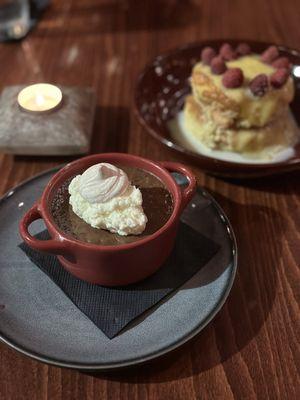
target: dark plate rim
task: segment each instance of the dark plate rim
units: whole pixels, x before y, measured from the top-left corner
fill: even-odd
[[[238,254],[236,237],[230,222],[224,211],[212,196],[202,188],[198,188],[202,195],[210,199],[217,211],[222,223],[225,227],[229,237],[231,245],[231,252],[232,258],[231,273],[225,290],[217,305],[207,318],[198,325],[195,329],[191,331],[175,343],[144,357],[142,356],[136,358],[129,361],[110,363],[82,363],[70,362],[53,358],[28,350],[0,332],[0,341],[17,351],[35,360],[59,367],[64,367],[74,369],[96,371],[106,371],[124,368],[137,365],[142,364],[162,356],[176,349],[190,340],[194,337],[208,325],[222,308],[232,288],[236,274],[237,268],[237,260]],[[0,205],[9,198],[17,191],[27,184],[50,173],[54,173],[66,164],[48,169],[22,182],[10,190],[0,198]]]
[[[134,90],[134,113],[142,127],[155,139],[170,149],[194,160],[208,164],[217,166],[219,168],[239,169],[246,176],[241,176],[238,172],[235,174],[231,172],[226,173],[214,171],[214,173],[221,176],[238,177],[243,177],[250,176],[258,172],[259,176],[273,174],[277,172],[285,172],[300,169],[300,157],[296,155],[287,160],[271,163],[241,163],[218,159],[194,152],[178,144],[170,138],[165,138],[147,123],[140,111],[139,98],[140,88],[145,75],[151,70],[156,63],[177,53],[191,49],[211,45],[216,45],[222,42],[237,43],[242,42],[246,42],[252,45],[262,45],[266,46],[275,45],[281,50],[290,53],[300,58],[300,50],[295,49],[284,45],[262,41],[249,40],[245,39],[240,40],[227,38],[228,39],[220,39],[206,40],[193,42],[180,46],[171,49],[158,55],[146,64],[143,69],[138,75]],[[209,172],[212,168],[208,166],[204,169]]]

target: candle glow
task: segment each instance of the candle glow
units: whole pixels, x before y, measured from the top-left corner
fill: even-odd
[[[45,100],[44,101],[44,96],[42,94],[38,93],[36,95],[36,104],[39,106],[43,105],[43,104]]]
[[[56,86],[50,84],[40,83],[42,84],[37,84],[26,87],[19,93],[18,98],[18,102],[21,108],[26,111],[35,112],[42,112],[49,111],[54,109],[61,103],[62,99],[62,93],[60,89]]]

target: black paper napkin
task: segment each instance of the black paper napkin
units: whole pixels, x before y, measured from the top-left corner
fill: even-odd
[[[89,283],[76,278],[64,269],[55,256],[34,251],[23,242],[20,247],[34,263],[54,281],[79,309],[99,328],[111,339],[132,321],[181,286],[188,280],[210,260],[219,249],[219,245],[197,232],[187,225],[181,223],[179,229],[174,250],[165,264],[152,276],[138,283],[126,286],[111,288]],[[44,231],[35,236],[41,240],[49,239],[48,231]]]

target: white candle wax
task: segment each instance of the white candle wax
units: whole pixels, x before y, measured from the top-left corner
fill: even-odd
[[[21,108],[27,111],[34,112],[43,112],[52,110],[60,104],[62,100],[62,92],[57,86],[49,84],[44,83],[40,83],[25,87],[18,95],[18,102]]]

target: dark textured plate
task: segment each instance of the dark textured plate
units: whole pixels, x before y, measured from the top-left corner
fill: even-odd
[[[141,123],[152,136],[171,149],[181,154],[207,172],[222,176],[241,178],[269,175],[300,169],[300,142],[295,148],[295,155],[287,160],[275,163],[240,163],[222,160],[199,154],[187,149],[175,142],[170,133],[167,123],[182,109],[186,95],[190,92],[189,79],[193,65],[200,60],[201,49],[205,46],[211,46],[218,49],[224,40],[213,40],[184,46],[157,57],[150,63],[146,67],[139,77],[135,93],[135,107],[136,113]],[[293,50],[279,45],[281,54],[289,57],[294,66],[299,66],[299,69],[293,69],[295,81],[296,94],[291,109],[299,125],[300,121],[300,54],[297,50]],[[247,41],[255,52],[261,53],[270,43]],[[227,40],[225,41],[235,45],[241,41]]]
[[[82,369],[105,370],[129,366],[147,361],[169,352],[192,338],[208,324],[224,304],[233,283],[237,264],[236,243],[232,229],[225,215],[216,202],[201,188],[184,213],[183,220],[220,245],[220,251],[189,281],[159,306],[143,315],[111,341],[82,313],[74,305],[50,279],[26,257],[18,245],[21,241],[18,232],[18,223],[23,214],[41,194],[45,186],[57,169],[44,173],[22,184],[7,194],[0,202],[0,217],[1,223],[0,240],[0,337],[2,341],[17,350],[35,359],[56,365]],[[31,233],[37,233],[45,228],[40,219],[32,224]]]

